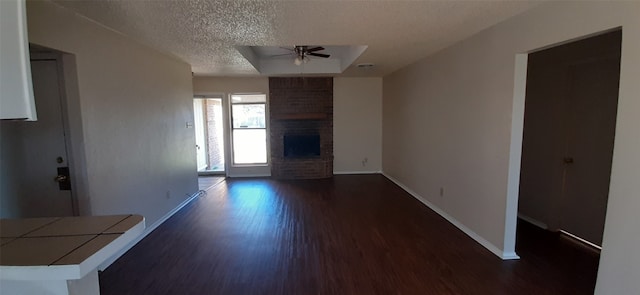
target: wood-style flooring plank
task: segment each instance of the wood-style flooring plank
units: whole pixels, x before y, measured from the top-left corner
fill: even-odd
[[[228,179],[207,191],[206,195],[189,204],[139,243],[100,275],[101,294],[360,294],[593,294],[598,255],[577,246],[560,237],[527,225],[519,226],[518,253],[523,259],[516,261],[502,261],[438,215],[381,175],[340,175],[330,179],[312,180]]]

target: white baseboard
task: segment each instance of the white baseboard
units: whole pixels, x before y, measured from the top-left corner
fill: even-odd
[[[495,255],[504,260],[512,260],[521,258],[514,252],[505,252],[501,250],[496,246],[479,235],[448,214],[444,211],[413,191],[396,179],[390,176],[383,171],[382,174],[416,199],[441,216],[445,219]]]
[[[333,174],[336,175],[341,175],[358,174],[380,174],[383,172],[379,171],[333,171]]]
[[[499,257],[503,260],[518,260],[521,258],[514,252],[502,252],[502,253],[501,257],[499,254]]]
[[[271,174],[261,173],[255,173],[253,174],[229,174],[225,177],[234,178],[245,178],[262,177],[271,177]]]
[[[107,268],[130,249],[143,239],[150,233],[181,209],[192,201],[206,192],[201,190],[193,194],[192,195],[166,214],[161,218],[145,229],[143,233],[139,237],[135,239],[117,253],[100,265],[98,266],[98,270],[101,271],[105,270]]]
[[[548,229],[548,225],[542,222],[528,216],[518,213],[517,217],[529,223],[546,230]]]

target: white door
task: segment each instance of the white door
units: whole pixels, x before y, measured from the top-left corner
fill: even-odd
[[[203,171],[208,170],[207,147],[206,138],[207,138],[205,125],[204,112],[205,112],[203,103],[204,99],[194,99],[194,126],[196,146],[197,166],[198,171]]]
[[[1,154],[2,166],[2,217],[24,217],[69,216],[74,215],[73,202],[68,175],[68,163],[63,122],[61,96],[61,81],[56,60],[32,60],[31,64],[37,116],[38,120],[33,122],[21,121],[2,121],[2,150]],[[67,175],[60,175],[67,169]]]
[[[224,124],[225,126],[223,103],[222,98],[203,97],[201,98],[194,98],[194,127],[196,144],[197,166],[199,175],[223,174],[226,170],[225,163],[225,139]]]

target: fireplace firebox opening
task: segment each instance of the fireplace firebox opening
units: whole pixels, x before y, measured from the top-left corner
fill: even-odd
[[[284,158],[311,158],[320,156],[320,134],[311,134],[309,135],[284,135]]]

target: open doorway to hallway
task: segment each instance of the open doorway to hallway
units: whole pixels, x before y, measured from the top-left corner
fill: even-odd
[[[197,168],[200,175],[215,174],[225,174],[225,152],[224,135],[223,102],[223,98],[194,98],[194,125],[196,140]]]
[[[518,214],[520,219],[519,230],[524,229],[539,235],[539,240],[547,240],[547,244],[537,246],[550,247],[571,243],[579,246],[564,248],[572,250],[557,256],[568,264],[589,268],[584,283],[594,290],[599,254],[602,243],[609,191],[617,112],[622,32],[619,29],[528,54],[526,90]],[[527,248],[522,243],[530,243],[518,236],[518,249]],[[584,257],[578,261],[570,260],[576,256]]]

